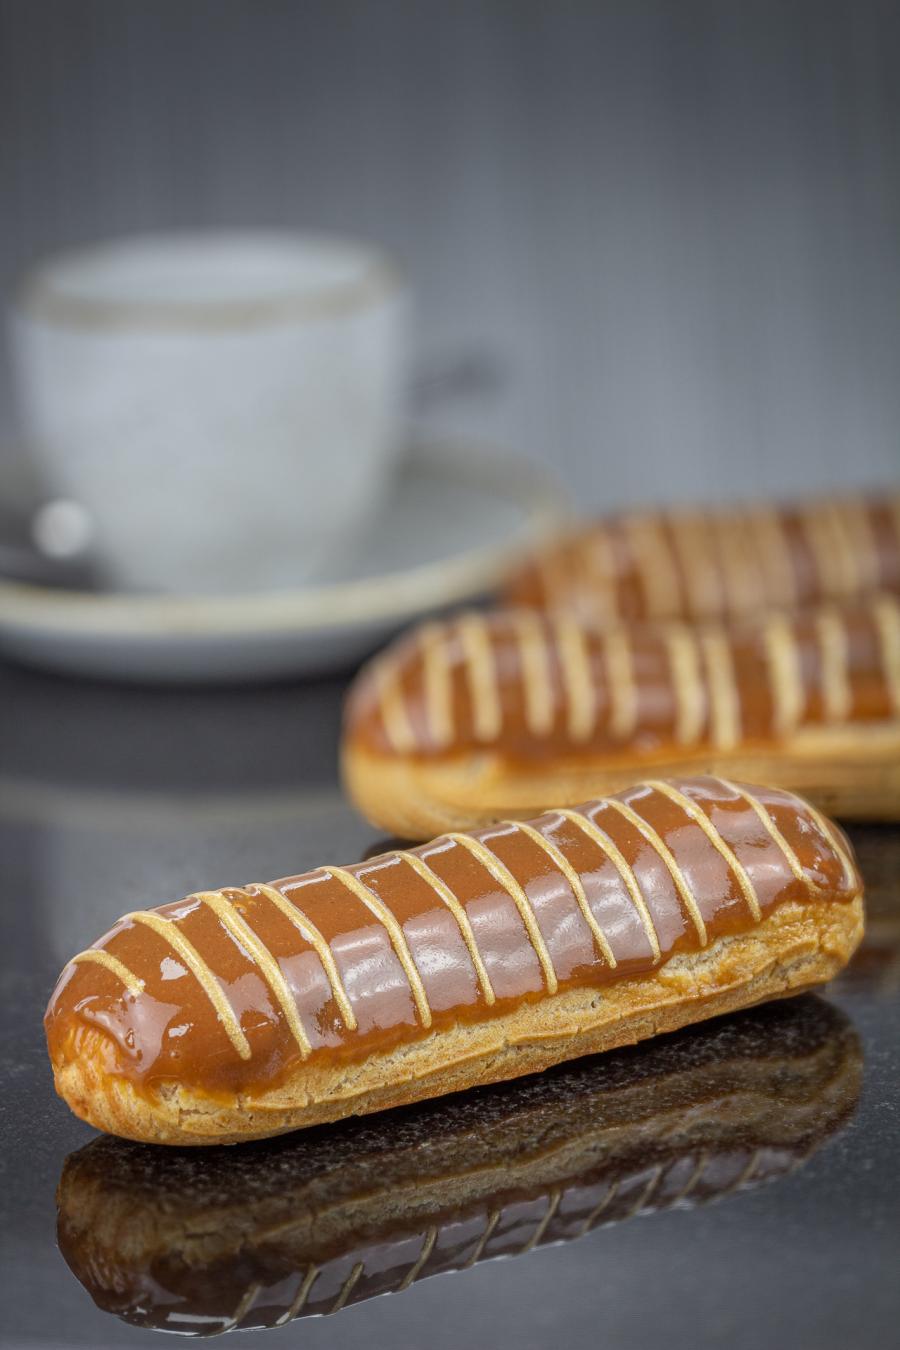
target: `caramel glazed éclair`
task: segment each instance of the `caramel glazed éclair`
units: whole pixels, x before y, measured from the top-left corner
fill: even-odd
[[[599,520],[539,549],[512,577],[503,596],[510,605],[570,611],[588,620],[607,622],[661,618],[721,620],[774,608],[810,606],[825,601],[846,601],[877,591],[900,592],[900,494],[894,489],[877,498],[848,496],[783,506],[749,506],[729,509],[677,510],[624,514]]]
[[[830,978],[849,958],[862,933],[861,883],[846,837],[814,808],[784,792],[706,779],[644,783],[608,799],[466,834],[452,833],[419,848],[389,852],[351,867],[329,867],[273,883],[197,893],[176,904],[129,914],[65,967],[47,1009],[46,1028],[57,1088],[76,1113],[105,1131],[158,1142],[201,1143],[256,1137],[519,1075]]]
[[[598,627],[567,614],[543,614],[526,609],[464,614],[412,630],[365,666],[348,697],[342,753],[345,782],[356,803],[375,824],[401,837],[425,838],[441,829],[474,827],[503,815],[532,814],[548,806],[574,804],[654,773],[721,773],[798,790],[828,811],[849,817],[896,818],[900,815],[900,597],[884,594],[846,605],[830,604],[793,614],[775,613],[726,625],[668,621]]]

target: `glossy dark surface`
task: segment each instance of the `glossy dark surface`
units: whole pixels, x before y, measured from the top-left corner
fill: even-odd
[[[199,887],[303,871],[328,857],[352,860],[375,843],[374,834],[340,798],[335,763],[341,688],[324,683],[238,693],[125,691],[4,670],[0,672],[0,862],[3,878],[3,1193],[0,1343],[5,1346],[118,1346],[163,1344],[158,1333],[126,1324],[96,1308],[67,1268],[55,1245],[55,1193],[65,1157],[93,1137],[53,1095],[39,1020],[62,961],[130,908],[158,904]],[[236,1345],[391,1348],[478,1346],[688,1346],[890,1347],[896,1344],[900,1302],[895,1276],[900,1188],[896,1143],[900,1092],[900,831],[856,827],[851,831],[872,896],[869,941],[830,996],[853,1019],[865,1058],[862,1100],[851,1122],[789,1176],[693,1210],[669,1209],[598,1230],[581,1239],[418,1284],[400,1294],[278,1329],[234,1333]]]

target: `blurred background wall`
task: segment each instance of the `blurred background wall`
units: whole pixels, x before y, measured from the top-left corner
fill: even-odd
[[[557,465],[585,505],[735,495],[883,481],[900,473],[900,9],[895,0],[596,0],[355,0],[0,0],[0,287],[46,249],[117,232],[187,225],[260,223],[324,227],[381,240],[404,262],[418,296],[417,367],[427,381],[455,369],[468,374],[452,394],[436,392],[421,416],[432,429],[496,441]],[[8,447],[13,422],[7,364],[0,379],[0,429]]]

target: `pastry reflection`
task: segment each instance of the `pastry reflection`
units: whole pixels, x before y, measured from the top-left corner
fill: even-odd
[[[437,1274],[571,1240],[645,1212],[698,1205],[774,1179],[797,1168],[848,1120],[859,1094],[862,1064],[859,1040],[846,1016],[818,998],[806,996],[744,1013],[504,1086],[477,1090],[438,1102],[231,1149],[171,1150],[101,1138],[67,1158],[58,1191],[58,1240],[64,1258],[99,1307],[135,1325],[194,1335],[282,1325],[297,1317],[330,1313]]]

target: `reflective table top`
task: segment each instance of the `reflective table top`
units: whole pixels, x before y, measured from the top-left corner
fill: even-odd
[[[342,688],[336,680],[243,691],[159,691],[77,683],[0,666],[0,820],[3,1110],[0,1346],[154,1346],[164,1334],[233,1334],[235,1346],[380,1347],[651,1347],[888,1347],[897,1344],[900,1213],[900,828],[853,827],[869,894],[869,937],[849,970],[824,993],[749,1012],[515,1084],[235,1150],[172,1152],[101,1140],[55,1097],[40,1028],[44,1004],[62,962],[127,910],[165,902],[198,888],[301,871],[325,861],[352,862],[377,845],[377,836],[342,798],[335,764]]]

